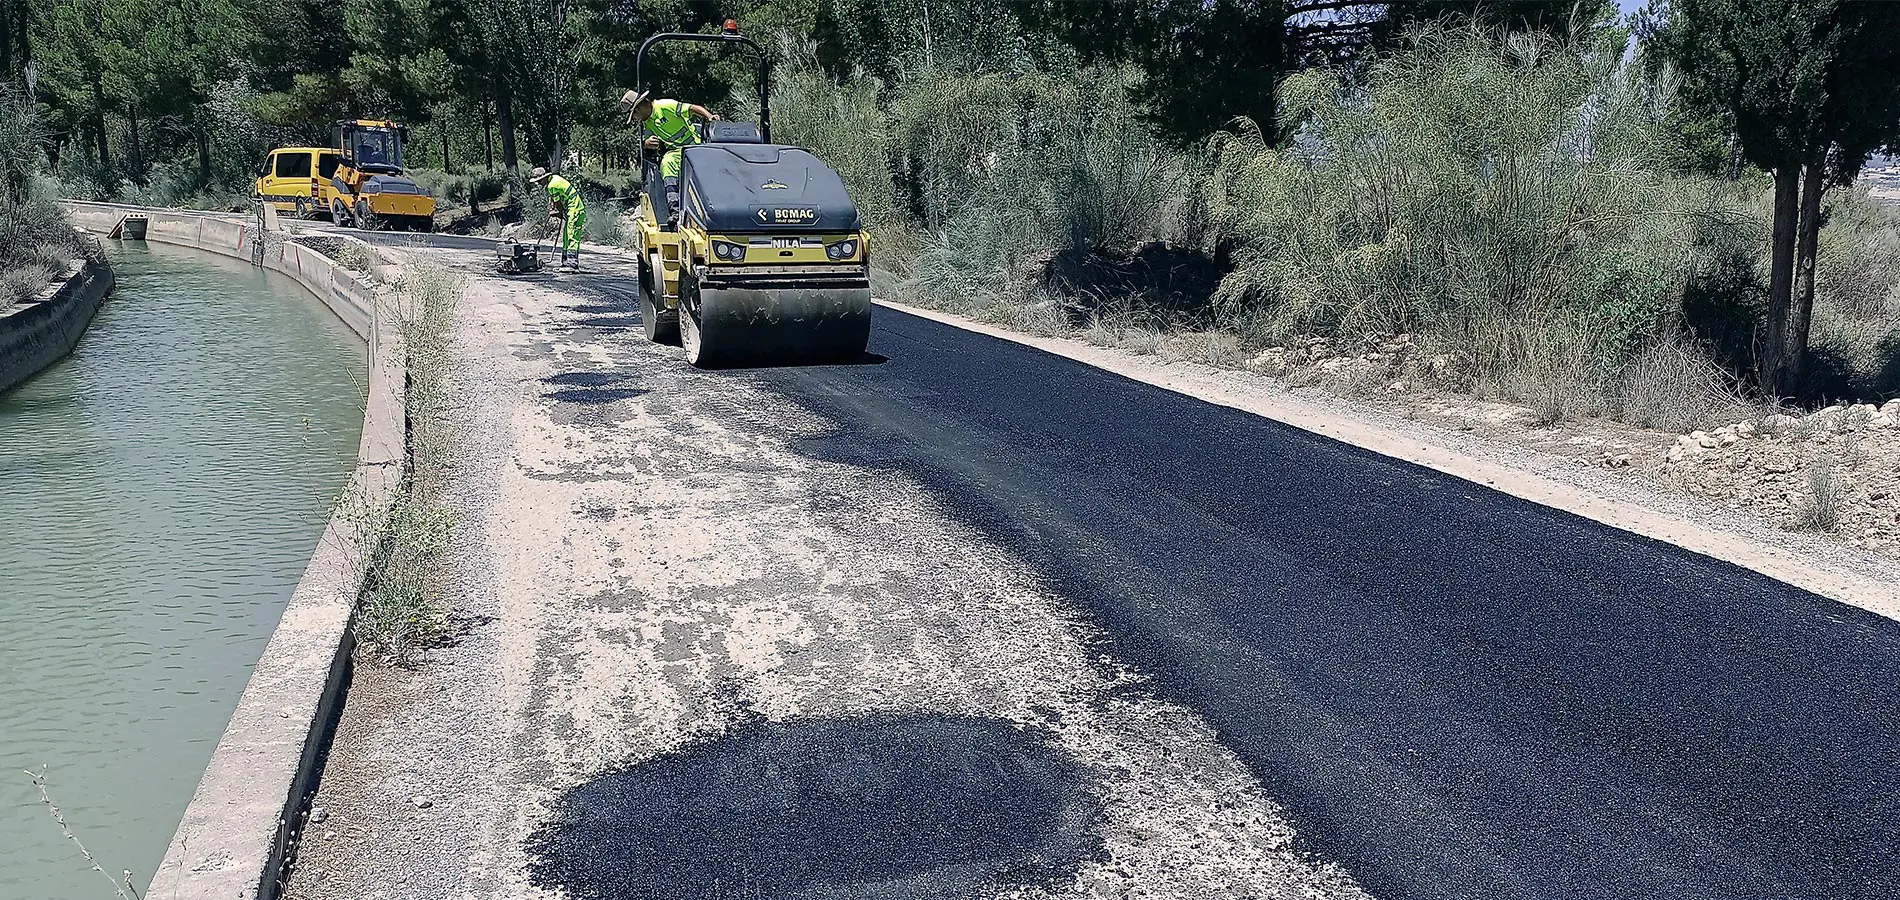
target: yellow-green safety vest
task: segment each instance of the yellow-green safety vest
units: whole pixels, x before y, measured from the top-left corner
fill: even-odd
[[[551,203],[557,204],[565,214],[571,215],[578,206],[578,197],[571,183],[560,175],[552,175],[548,180],[546,187]]]
[[[701,142],[700,136],[687,113],[687,104],[671,99],[660,99],[653,101],[650,114],[644,121],[644,127],[651,134],[658,137],[670,150]]]

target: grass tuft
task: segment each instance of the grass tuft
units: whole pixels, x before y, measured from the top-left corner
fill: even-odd
[[[1835,473],[1833,460],[1824,458],[1815,460],[1809,467],[1806,480],[1808,491],[1807,503],[1799,510],[1796,528],[1803,530],[1831,532],[1837,528],[1841,509],[1845,501],[1844,492]]]

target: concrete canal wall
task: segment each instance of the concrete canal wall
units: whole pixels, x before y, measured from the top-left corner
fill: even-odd
[[[370,350],[368,392],[358,456],[348,498],[337,507],[243,693],[147,892],[151,896],[193,900],[276,897],[298,841],[329,737],[342,704],[352,654],[351,619],[369,557],[406,471],[405,364],[396,309],[366,280],[319,253],[274,233],[261,235],[254,224],[222,216],[84,202],[65,203],[75,222],[90,231],[109,235],[129,213],[146,217],[146,239],[253,261],[297,280],[362,338]]]
[[[109,265],[102,260],[78,260],[63,281],[50,285],[36,298],[0,310],[0,392],[5,392],[70,353],[84,334],[102,302],[114,285],[114,275]]]

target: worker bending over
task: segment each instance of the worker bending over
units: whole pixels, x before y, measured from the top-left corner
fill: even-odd
[[[560,231],[562,254],[561,268],[578,272],[580,263],[580,248],[585,218],[585,208],[579,193],[568,180],[541,167],[532,169],[531,181],[546,188],[549,204],[548,216]]]
[[[649,93],[629,90],[621,97],[620,108],[626,113],[628,126],[640,121],[646,137],[642,145],[648,150],[665,150],[661,163],[661,174],[667,195],[669,214],[677,208],[681,162],[681,151],[684,147],[702,142],[704,138],[698,126],[692,121],[694,117],[707,122],[716,121],[720,118],[703,106],[670,99],[653,99]]]

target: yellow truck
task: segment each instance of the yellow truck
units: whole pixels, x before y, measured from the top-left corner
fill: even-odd
[[[435,200],[404,172],[402,151],[407,129],[394,122],[379,120],[345,120],[335,123],[335,141],[341,160],[329,180],[335,192],[328,203],[333,222],[362,229],[401,228],[417,231],[432,231]]]
[[[271,151],[258,171],[255,186],[256,199],[275,207],[281,213],[289,213],[303,219],[328,217],[336,192],[332,180],[343,158],[337,148],[287,147]]]

